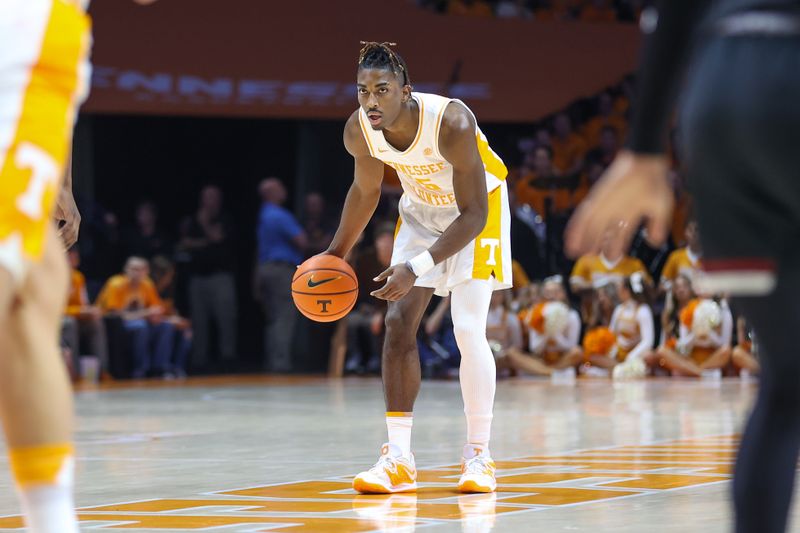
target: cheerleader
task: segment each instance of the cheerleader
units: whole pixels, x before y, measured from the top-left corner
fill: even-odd
[[[644,357],[652,349],[654,342],[654,327],[652,313],[647,301],[646,289],[643,275],[636,273],[624,279],[619,289],[620,303],[615,309],[608,329],[599,328],[588,334],[584,340],[584,352],[585,364],[583,369],[586,374],[596,374],[613,372],[614,379],[643,377],[646,372]]]
[[[650,353],[646,358],[647,364],[652,367],[659,367],[662,360],[659,351],[663,348],[674,350],[677,345],[680,333],[680,313],[696,297],[690,277],[684,274],[678,274],[671,283],[666,295],[665,306],[661,316],[661,324],[662,328],[658,348]]]
[[[680,313],[679,337],[673,349],[665,345],[658,349],[659,364],[671,371],[673,375],[699,377],[705,375],[710,377],[721,376],[721,370],[731,359],[731,345],[733,325],[733,318],[727,303],[723,300],[719,303],[712,299],[701,296],[690,301]]]
[[[576,311],[568,306],[566,293],[560,275],[545,280],[542,290],[542,301],[533,307],[527,315],[524,321],[528,331],[528,352],[515,348],[507,350],[507,363],[513,369],[537,375],[557,376],[561,375],[574,377],[575,373],[574,369],[581,361],[582,353],[578,345],[581,327],[580,317]]]

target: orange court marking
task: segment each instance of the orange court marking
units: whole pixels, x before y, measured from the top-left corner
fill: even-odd
[[[508,513],[532,513],[567,505],[586,505],[627,497],[645,497],[660,492],[730,481],[736,436],[684,439],[657,445],[623,446],[572,452],[554,456],[536,456],[498,461],[498,493],[461,495],[456,489],[458,465],[419,470],[417,493],[369,496],[355,494],[349,478],[301,481],[222,491],[203,495],[104,505],[79,509],[81,525],[110,530],[136,529],[201,531],[213,528],[242,526],[242,530],[298,533],[315,532],[362,532],[449,523],[481,516],[491,518]],[[23,525],[20,517],[0,517],[0,529],[22,530]]]

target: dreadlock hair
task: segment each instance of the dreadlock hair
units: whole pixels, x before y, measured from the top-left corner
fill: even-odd
[[[378,68],[391,70],[398,78],[402,80],[402,86],[411,85],[411,82],[406,63],[401,56],[394,51],[391,47],[396,45],[396,43],[384,42],[383,43],[362,41],[359,43],[363,45],[360,51],[358,62],[358,68]]]

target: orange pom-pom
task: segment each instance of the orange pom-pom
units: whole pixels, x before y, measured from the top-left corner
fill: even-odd
[[[691,329],[693,322],[694,314],[695,310],[700,303],[700,299],[693,299],[688,303],[680,313],[680,320],[687,328]]]
[[[597,327],[587,332],[584,338],[583,344],[584,350],[587,355],[608,355],[612,349],[616,341],[616,335],[606,327]]]
[[[528,326],[540,333],[544,333],[545,322],[544,311],[546,303],[538,303],[532,310],[529,314],[528,322]]]

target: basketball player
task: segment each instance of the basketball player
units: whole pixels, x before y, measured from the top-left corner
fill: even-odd
[[[413,406],[420,387],[421,374],[416,339],[419,322],[433,294],[452,295],[452,316],[456,338],[462,357],[460,376],[467,423],[467,443],[463,449],[463,474],[458,485],[463,492],[490,492],[496,490],[495,467],[488,448],[495,390],[495,362],[486,337],[486,325],[492,290],[511,287],[510,225],[505,164],[490,148],[471,111],[462,102],[431,94],[413,93],[408,71],[403,59],[386,44],[370,42],[362,48],[358,62],[357,85],[360,108],[347,120],[343,143],[355,160],[355,177],[346,200],[339,228],[327,253],[344,258],[366,226],[378,204],[385,164],[397,170],[404,192],[399,205],[400,214],[390,268],[375,278],[387,283],[372,295],[388,301],[382,371],[387,411],[388,440],[375,467],[356,476],[353,488],[362,493],[387,493],[416,490],[416,471],[410,445]]]
[[[735,469],[733,492],[736,514],[736,532],[784,532],[794,483],[800,439],[800,358],[795,337],[800,329],[800,195],[798,139],[800,135],[800,0],[663,0],[658,13],[657,25],[647,44],[639,79],[640,92],[626,151],[622,152],[573,218],[568,231],[568,250],[573,254],[590,251],[604,230],[618,229],[617,248],[623,250],[641,220],[646,219],[651,238],[658,243],[665,239],[673,200],[667,178],[666,131],[682,73],[692,47],[696,48],[682,107],[681,122],[684,155],[689,184],[696,201],[706,273],[699,286],[704,293],[730,292],[736,297],[734,304],[753,325],[762,346],[762,378],[755,408],[746,427]],[[645,16],[643,28],[654,29],[655,17]]]
[[[57,0],[6,0],[0,13],[0,157],[0,415],[9,449],[10,466],[17,486],[28,531],[35,533],[78,533],[73,501],[72,404],[70,386],[57,344],[61,312],[64,308],[68,274],[64,250],[52,221],[71,138],[78,98],[87,89],[88,75],[89,19],[77,1]],[[69,219],[69,205],[61,197],[59,217]],[[64,235],[66,241],[75,237],[72,232]]]

